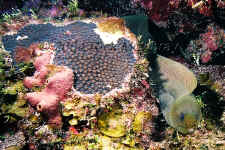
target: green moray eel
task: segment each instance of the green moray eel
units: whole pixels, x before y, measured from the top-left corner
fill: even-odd
[[[149,69],[150,81],[153,83],[151,84],[155,94],[160,102],[160,108],[168,124],[183,133],[187,133],[192,130],[194,126],[198,123],[201,118],[201,113],[199,105],[196,102],[195,98],[192,93],[195,88],[196,88],[197,84],[197,80],[194,74],[188,68],[181,64],[172,60],[159,55],[149,54],[148,59],[150,63]],[[142,35],[144,42],[145,42],[152,38],[148,30],[150,29],[148,22],[148,17],[140,15],[138,16],[126,16],[122,18],[126,21],[126,26],[137,36]]]
[[[157,55],[155,59],[150,66],[150,78],[154,84],[153,87],[156,94],[160,102],[160,107],[163,114],[168,124],[183,133],[187,133],[193,129],[201,118],[201,114],[200,107],[196,102],[195,98],[192,93],[197,86],[197,80],[194,74],[187,68],[183,65],[170,59]]]

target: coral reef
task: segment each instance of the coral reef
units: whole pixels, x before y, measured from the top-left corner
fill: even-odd
[[[29,109],[26,105],[26,101],[27,100],[23,99],[23,95],[21,93],[17,98],[17,100],[12,104],[2,104],[0,109],[1,111],[1,113],[0,114],[3,115],[7,116],[8,114],[9,118],[7,122],[8,122],[10,123],[19,119],[16,118],[18,116],[19,117],[24,118],[28,116],[29,114]],[[16,116],[15,118],[14,114],[15,116],[16,114]]]
[[[73,77],[74,79],[73,71],[67,67],[55,67],[53,66],[51,67],[58,71],[51,74],[50,73],[51,69],[48,68],[48,65],[50,65],[50,60],[52,55],[52,51],[42,51],[37,48],[34,53],[39,54],[34,60],[34,64],[36,71],[32,77],[26,77],[24,80],[24,84],[27,88],[31,88],[35,86],[43,86],[45,83],[45,88],[38,92],[26,93],[25,97],[29,102],[30,104],[36,107],[38,111],[42,112],[47,115],[48,119],[48,122],[54,125],[61,125],[61,117],[59,111],[59,102],[65,100],[66,96],[66,95],[71,89],[73,85]],[[51,75],[51,76],[47,78],[47,75]]]
[[[126,127],[126,121],[129,122],[131,122],[132,116],[133,118],[132,114],[126,114],[122,112],[122,109],[120,109],[113,107],[113,110],[108,112],[107,111],[107,110],[98,117],[98,127],[100,131],[101,132],[105,135],[112,137],[121,137],[125,135],[126,133],[127,128]]]
[[[181,9],[185,10],[189,9],[189,11],[192,9],[197,9],[197,11],[201,14],[205,16],[211,16],[215,15],[215,12],[214,11],[225,7],[225,5],[223,1],[219,0],[211,1],[213,0],[202,1],[204,0],[198,1],[200,0],[186,0],[188,1],[182,0],[163,0],[159,2],[160,1],[152,0],[133,0],[134,3],[139,4],[144,8],[147,9],[149,17],[156,22],[165,21],[169,18],[168,17],[172,11]],[[222,12],[223,10],[224,9],[220,10]]]
[[[209,24],[206,29],[206,32],[199,34],[200,38],[195,40],[191,40],[186,50],[186,55],[193,55],[194,57],[195,63],[199,64],[200,62],[203,63],[215,62],[218,60],[216,60],[218,56],[219,55],[224,53],[225,41],[225,34],[224,29],[214,24]],[[219,60],[218,63],[220,63]]]
[[[25,137],[23,133],[24,132],[18,131],[19,132],[15,133],[15,135],[8,136],[5,140],[0,142],[0,149],[8,150],[12,149],[17,150],[18,148],[18,150],[22,148],[25,144]]]
[[[137,42],[136,38],[125,26],[125,22],[121,19],[114,17],[110,18],[105,18],[72,22],[62,26],[57,26],[53,24],[36,24],[28,25],[21,29],[16,34],[3,36],[3,43],[6,49],[7,50],[12,51],[15,63],[21,62],[33,62],[36,71],[32,77],[26,77],[23,82],[27,88],[41,87],[40,91],[26,94],[25,99],[27,99],[31,105],[36,107],[38,111],[42,112],[47,115],[48,121],[49,123],[59,125],[61,124],[61,119],[59,111],[59,102],[66,100],[66,94],[74,87],[73,94],[83,97],[93,97],[97,94],[100,94],[103,98],[115,95],[129,90],[128,83],[132,74],[134,65],[137,59],[136,48],[137,50]],[[19,39],[18,37],[28,37]],[[38,30],[39,35],[35,34]],[[15,37],[17,40],[13,40]]]
[[[225,67],[220,65],[207,65],[199,67],[193,66],[190,68],[197,74],[200,84],[208,87],[212,90],[216,92],[225,99],[225,79],[224,81],[225,75]],[[202,77],[202,76],[206,76],[207,77]]]
[[[48,70],[46,65],[50,64],[50,61],[52,53],[51,52],[47,52],[43,54],[35,59],[34,64],[34,68],[35,66],[36,71],[33,77],[26,77],[24,80],[24,85],[28,88],[32,88],[34,86],[41,86],[45,80],[47,73],[48,75]],[[18,56],[19,55],[15,56],[18,57]]]
[[[165,21],[168,17],[169,10],[168,12],[169,6],[169,1],[171,0],[163,0],[159,2],[160,1],[150,0],[133,0],[135,4],[136,3],[140,3],[141,6],[149,11],[148,13],[151,19],[155,20],[156,21]]]
[[[217,66],[213,65],[205,66],[201,63],[188,65],[183,58],[186,53],[191,59],[197,56],[198,61],[207,62],[211,63],[210,59],[217,55],[223,56],[224,40],[224,30],[217,24],[208,25],[214,21],[212,14],[217,6],[211,5],[211,0],[201,4],[194,0],[190,1],[170,0],[163,0],[159,2],[154,0],[141,1],[141,5],[146,9],[148,15],[126,16],[121,19],[114,17],[72,21],[68,19],[61,21],[65,17],[77,17],[77,2],[84,10],[86,15],[118,15],[143,13],[144,10],[131,4],[129,0],[112,1],[112,0],[102,1],[90,0],[78,1],[74,0],[73,8],[60,0],[47,1],[37,0],[28,2],[38,8],[29,12],[31,16],[15,17],[15,15],[5,15],[4,23],[0,23],[0,34],[2,35],[3,47],[12,54],[12,60],[5,55],[0,56],[0,90],[1,110],[0,119],[5,121],[2,129],[9,125],[6,132],[22,131],[25,138],[26,145],[22,149],[132,149],[136,150],[149,149],[215,149],[224,146],[224,99],[220,97],[224,95],[224,66]],[[210,74],[208,79],[198,82],[198,88],[195,76],[185,67],[168,59],[158,56],[156,68],[152,67],[154,60],[148,56],[153,53],[158,53],[166,55],[172,54],[173,58],[191,68],[197,74]],[[150,68],[161,79],[162,83],[154,80],[149,72]],[[158,28],[157,21],[165,21],[169,19],[162,27]],[[193,129],[198,122],[197,130],[186,135],[182,134]],[[27,73],[31,63],[37,71]],[[166,41],[160,31],[166,32]],[[8,139],[4,135],[0,134],[0,139]],[[186,49],[189,42],[193,49]],[[36,20],[40,17],[48,17],[43,20]],[[103,9],[103,12],[90,12]],[[169,53],[164,52],[168,45]],[[171,13],[169,7],[176,10]],[[155,90],[159,90],[159,95],[155,94]],[[65,10],[71,11],[65,15]],[[151,40],[157,40],[157,45]],[[200,108],[203,116],[200,118]],[[178,48],[181,54],[177,55]],[[157,39],[153,34],[159,35]],[[59,127],[53,129],[52,125]],[[140,40],[137,44],[136,37]],[[19,99],[14,98],[23,95]],[[13,145],[12,148],[19,148]],[[213,12],[209,9],[213,7]],[[223,14],[218,17],[223,18]]]
[[[94,11],[101,11],[108,14],[110,16],[124,16],[128,15],[143,14],[145,13],[144,9],[140,7],[137,8],[133,6],[133,4],[131,0],[122,0],[118,1],[112,0],[104,0],[100,1],[96,0],[87,0],[89,1],[77,0],[79,1],[78,6],[79,4],[79,8],[84,9],[84,10],[89,12]]]
[[[93,94],[97,93],[105,95],[126,89],[125,85],[129,79],[133,69],[132,70],[137,58],[135,52],[137,48],[137,42],[135,37],[125,26],[124,22],[120,19],[111,17],[113,18],[101,19],[91,21],[78,21],[62,27],[59,27],[48,24],[29,25],[20,30],[18,34],[10,36],[9,35],[3,36],[3,44],[7,50],[11,50],[17,49],[18,45],[25,47],[29,47],[33,42],[42,42],[46,41],[50,43],[54,43],[55,49],[54,59],[52,63],[56,65],[62,65],[67,66],[72,69],[75,74],[75,78],[74,87],[79,94],[83,93],[86,94]],[[26,36],[30,38],[12,41],[18,36]],[[107,33],[104,28],[108,28],[108,31],[112,30],[116,30],[116,33]],[[101,25],[106,25],[106,22],[111,23],[104,27]],[[36,31],[38,31],[39,35],[35,35]],[[110,34],[112,37],[108,38]],[[43,57],[47,57],[45,54]]]

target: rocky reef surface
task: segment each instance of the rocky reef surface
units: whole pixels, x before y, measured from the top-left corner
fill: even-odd
[[[18,16],[0,24],[1,43],[0,52],[0,102],[0,119],[5,123],[0,129],[0,147],[4,149],[117,149],[130,149],[136,150],[153,149],[224,149],[224,105],[224,65],[209,65],[213,61],[203,62],[199,56],[203,53],[205,49],[218,55],[223,52],[223,43],[215,47],[216,40],[223,40],[222,28],[215,27],[211,31],[212,23],[200,38],[200,45],[196,39],[194,43],[203,48],[199,51],[191,42],[192,49],[190,54],[187,49],[180,50],[181,55],[177,55],[176,50],[180,49],[180,45],[167,54],[159,43],[155,44],[152,39],[158,40],[152,33],[160,31],[151,25],[147,16],[128,16],[121,19],[114,17],[104,17],[80,20],[76,21],[67,19],[63,21],[55,20],[43,20],[26,16]],[[167,84],[161,85],[161,97],[156,94],[155,83],[150,72],[155,69],[158,78],[166,77]],[[157,53],[164,54],[171,59],[158,56],[158,65],[162,68],[150,68],[155,60],[149,54]],[[185,101],[176,101],[184,93],[191,96],[191,103]],[[185,27],[173,24],[173,28],[185,29],[179,31],[178,38],[184,32],[191,32]],[[176,36],[171,47],[179,43]],[[180,70],[174,64],[183,64]],[[169,34],[173,40],[176,32]],[[189,86],[189,80],[195,81],[193,85]],[[184,135],[189,127],[193,130]],[[197,112],[193,115],[189,113],[193,110]],[[211,55],[214,61],[217,57]],[[201,108],[201,118],[198,116]],[[211,38],[203,38],[204,35]],[[143,38],[138,37],[143,34]],[[162,104],[163,100],[167,102]],[[191,69],[195,75],[191,73]]]

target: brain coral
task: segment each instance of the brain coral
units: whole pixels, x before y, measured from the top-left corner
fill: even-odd
[[[64,23],[57,25],[52,23],[42,24],[29,24],[25,26],[15,34],[11,35],[4,35],[2,39],[5,49],[14,53],[17,47],[28,47],[33,43],[40,43],[45,42],[54,43],[55,49],[54,54],[52,57],[51,64],[66,66],[72,69],[75,75],[74,86],[75,91],[80,94],[90,95],[98,93],[104,95],[109,95],[118,91],[124,90],[128,87],[125,86],[133,70],[133,67],[137,59],[135,52],[137,48],[137,42],[135,36],[126,28],[123,20],[115,17],[109,17],[111,18],[91,19],[92,20],[77,21],[69,23]]]

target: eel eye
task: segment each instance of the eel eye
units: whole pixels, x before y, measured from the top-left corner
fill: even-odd
[[[184,113],[181,113],[180,116],[180,118],[183,122],[184,120]]]

